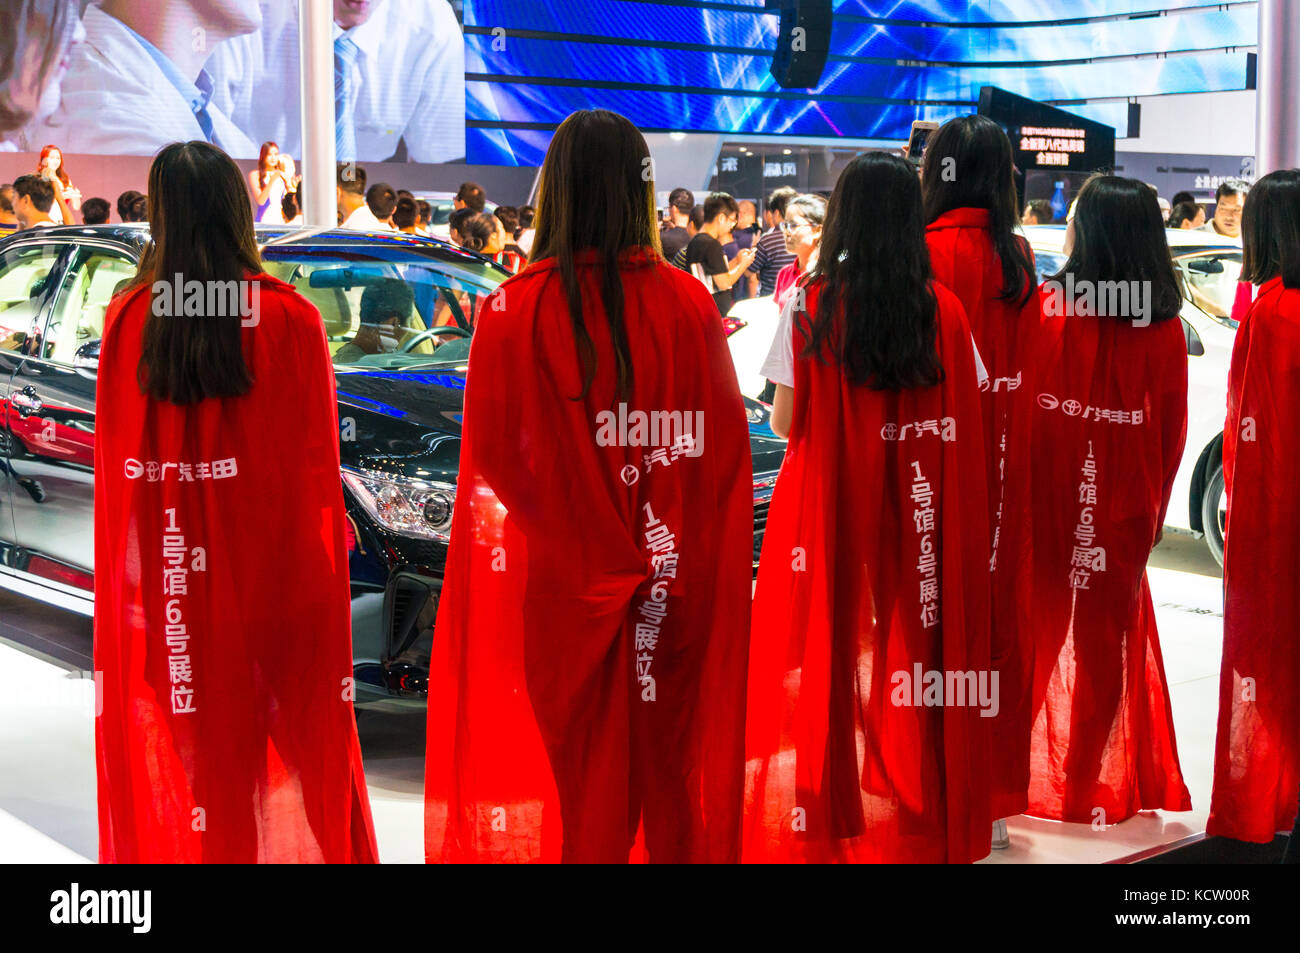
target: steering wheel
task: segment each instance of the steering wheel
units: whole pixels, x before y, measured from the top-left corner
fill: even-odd
[[[402,344],[396,353],[410,353],[413,348],[426,341],[444,334],[450,334],[460,338],[471,338],[471,331],[452,325],[445,325],[426,329],[420,332]]]

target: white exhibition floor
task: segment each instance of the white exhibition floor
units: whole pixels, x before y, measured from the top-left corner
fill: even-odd
[[[84,673],[41,652],[40,626],[26,630],[31,639],[17,635],[17,623],[7,628],[5,616],[18,616],[22,602],[0,592],[0,863],[93,862],[97,851],[93,730],[93,682]],[[1180,758],[1195,810],[1180,814],[1147,812],[1101,832],[1090,827],[1019,817],[1009,821],[1012,846],[987,858],[990,863],[1098,863],[1169,843],[1205,829],[1211,783],[1222,628],[1222,602],[1219,570],[1200,541],[1171,536],[1154,554],[1150,576],[1173,707]],[[422,862],[423,717],[363,714],[359,728],[382,861],[392,863]],[[84,651],[89,652],[89,620],[40,608],[41,622],[85,630]]]

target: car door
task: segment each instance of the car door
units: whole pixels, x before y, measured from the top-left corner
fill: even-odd
[[[27,450],[23,476],[39,482],[40,494],[10,491],[20,569],[42,583],[89,597],[93,591],[93,518],[95,382],[105,314],[112,295],[132,278],[137,268],[132,254],[114,246],[82,243],[72,250],[55,288],[38,347],[28,354],[10,379],[10,414],[24,418]]]
[[[14,380],[28,353],[38,347],[48,308],[70,249],[67,245],[33,238],[29,240],[18,239],[6,243],[0,253],[0,573],[9,573],[17,567],[17,541],[13,505],[15,494],[29,495],[40,490],[27,473],[28,461],[26,436],[31,424],[24,405],[26,397],[16,391]]]

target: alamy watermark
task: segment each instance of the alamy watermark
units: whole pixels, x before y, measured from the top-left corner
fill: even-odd
[[[215,280],[201,281],[194,279],[187,281],[181,273],[176,273],[171,281],[159,280],[152,285],[152,314],[161,317],[240,317],[242,327],[256,327],[260,322],[260,283],[256,281],[235,280],[221,281]]]
[[[1153,289],[1151,281],[1104,281],[1076,280],[1073,273],[1067,272],[1064,281],[1050,280],[1043,284],[1043,310],[1047,316],[1102,316],[1130,320],[1135,327],[1145,327],[1151,325]]]
[[[895,671],[891,677],[891,703],[898,707],[977,707],[981,717],[996,717],[1000,709],[999,688],[999,671],[955,671],[924,670],[923,665],[917,661],[910,672],[906,670]]]
[[[603,410],[596,414],[596,441],[599,446],[670,448],[679,451],[673,454],[674,460],[677,456],[700,457],[704,449],[704,411],[629,410],[626,403],[619,403],[616,410]]]

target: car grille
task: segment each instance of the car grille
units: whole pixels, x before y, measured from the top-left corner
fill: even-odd
[[[769,501],[755,502],[754,509],[753,565],[756,569],[758,564],[768,516]]]

